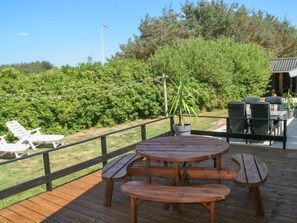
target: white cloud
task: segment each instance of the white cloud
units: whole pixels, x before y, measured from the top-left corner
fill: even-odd
[[[20,32],[22,33],[18,33],[18,36],[28,36],[28,33],[24,32]]]

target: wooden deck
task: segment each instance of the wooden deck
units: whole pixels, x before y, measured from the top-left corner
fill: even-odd
[[[121,181],[116,183],[111,207],[105,207],[102,205],[105,185],[102,181],[100,172],[96,172],[73,182],[37,196],[13,205],[5,209],[0,210],[0,222],[92,222],[121,223],[130,221],[130,199],[120,192],[120,187]],[[247,188],[238,187],[232,182],[222,182],[232,188],[231,195],[228,200],[217,203],[216,222],[223,223],[256,223],[261,222],[290,223],[297,222],[296,208],[297,198],[297,150],[285,150],[273,148],[238,145],[232,145],[230,151],[223,156],[223,166],[236,167],[236,164],[230,158],[233,153],[251,153],[265,161],[269,170],[268,178],[264,186],[260,187],[262,197],[265,211],[265,217],[256,217]],[[182,205],[182,213],[179,214],[171,209],[167,210],[163,210],[163,205],[159,203],[143,202],[138,206],[138,222],[142,222],[149,223],[154,222],[158,223],[165,222],[178,223],[182,222],[189,223],[209,222],[209,215],[204,207],[197,204],[188,204]],[[164,179],[153,179],[153,182],[157,182],[166,184],[171,181]],[[196,184],[201,183],[201,181],[192,180],[190,184]]]

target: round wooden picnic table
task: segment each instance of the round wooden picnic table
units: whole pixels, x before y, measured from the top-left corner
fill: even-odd
[[[219,139],[210,137],[192,136],[172,136],[168,137],[162,137],[154,138],[147,140],[143,141],[136,146],[136,153],[146,158],[153,160],[163,161],[182,162],[192,162],[201,161],[213,158],[219,157],[229,149],[229,143]]]
[[[216,159],[216,168],[221,170],[221,157],[224,153],[228,151],[229,147],[229,143],[219,139],[210,137],[194,136],[172,136],[168,137],[162,137],[154,138],[143,141],[136,146],[136,153],[143,157],[145,157],[147,161],[146,164],[147,168],[149,168],[151,160],[160,161],[174,162],[175,176],[176,185],[180,185],[180,169],[179,164],[182,162],[197,162],[212,159]]]

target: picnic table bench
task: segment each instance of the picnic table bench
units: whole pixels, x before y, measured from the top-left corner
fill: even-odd
[[[114,180],[119,180],[124,178],[128,176],[128,167],[132,165],[135,161],[140,160],[143,158],[135,153],[128,153],[130,154],[125,154],[118,157],[113,160],[105,165],[102,171],[102,178],[106,181],[106,185],[104,199],[103,205],[106,206],[110,206],[111,204],[112,194],[113,192]]]
[[[168,186],[153,184],[146,183],[137,181],[133,181],[125,183],[121,187],[121,192],[131,197],[131,223],[137,223],[137,205],[141,203],[143,200],[166,203],[199,203],[205,207],[210,213],[210,223],[215,223],[215,202],[226,199],[230,192],[230,188],[224,185],[220,184],[211,184],[201,185],[193,187],[175,186]]]
[[[248,186],[255,211],[257,216],[264,216],[265,214],[259,187],[264,184],[268,176],[268,172],[266,164],[262,161],[250,154],[236,154],[231,157],[241,167],[237,173],[231,170],[223,170],[219,171],[215,170],[194,168],[189,167],[187,168],[186,177],[193,178],[205,178],[212,179],[210,178],[218,179],[233,180],[238,186]],[[143,175],[152,174],[158,176],[168,176],[166,177],[174,176],[173,170],[169,172],[170,168],[162,167],[150,167],[151,171],[143,167],[138,167],[128,168],[135,162],[143,158],[135,153],[130,153],[118,157],[107,164],[102,171],[102,178],[106,181],[106,185],[103,206],[110,206],[111,204],[114,182],[114,180],[119,180],[131,175]]]
[[[237,184],[241,186],[248,186],[253,204],[256,212],[256,215],[260,216],[264,216],[265,214],[260,193],[259,186],[263,185],[267,178],[268,174],[268,170],[266,164],[251,154],[234,154],[236,155],[232,155],[232,159],[237,163],[240,165],[240,169],[237,175],[235,176],[234,181]]]

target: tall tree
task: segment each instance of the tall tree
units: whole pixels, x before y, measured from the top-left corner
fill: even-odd
[[[174,45],[185,39],[195,37],[202,37],[205,39],[216,39],[223,36],[233,38],[239,42],[254,42],[271,52],[277,57],[297,56],[297,41],[296,28],[291,25],[288,21],[280,19],[270,14],[259,11],[257,12],[249,10],[243,5],[239,6],[235,3],[228,5],[222,0],[214,0],[210,1],[202,0],[195,4],[187,0],[181,8],[181,12],[177,13],[171,7],[163,9],[163,15],[159,17],[155,18],[147,16],[142,20],[139,26],[140,36],[134,36],[134,39],[129,39],[128,43],[120,46],[121,50],[116,56],[132,58],[145,59],[153,55],[158,47],[170,45]]]
[[[158,46],[173,45],[181,39],[189,38],[191,35],[188,28],[180,20],[179,14],[174,12],[171,6],[168,9],[166,8],[163,9],[163,15],[159,18],[154,18],[147,15],[142,20],[139,28],[141,35],[139,36],[134,36],[134,40],[129,39],[127,44],[120,45],[121,52],[116,56],[135,57],[141,59],[146,59],[156,52],[155,51]]]
[[[233,23],[233,35],[236,40],[240,42],[252,42],[256,43],[260,45],[278,57],[283,57],[296,56],[297,52],[297,41],[296,30],[289,22],[285,20],[281,21],[276,17],[270,14],[261,11],[255,12],[248,12],[245,7],[241,7],[236,11]]]
[[[182,10],[182,14],[186,20],[187,27],[193,29],[194,27],[195,36],[201,36],[207,39],[212,39],[217,38],[221,36],[230,36],[232,32],[232,24],[234,12],[233,10],[235,6],[233,4],[230,6],[225,3],[221,0],[217,1],[212,0],[211,2],[201,0],[198,4],[196,8],[193,3],[186,2],[183,6],[181,10]],[[189,18],[189,24],[187,23]]]

